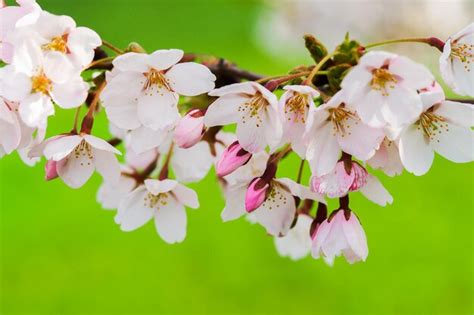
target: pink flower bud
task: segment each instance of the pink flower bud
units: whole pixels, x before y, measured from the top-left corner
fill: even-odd
[[[247,212],[250,213],[257,209],[265,200],[267,191],[270,185],[264,179],[260,178],[254,178],[247,189],[245,199],[245,207]]]
[[[238,141],[235,141],[228,147],[226,149],[222,154],[220,160],[216,164],[216,172],[219,177],[225,176],[231,173],[248,162],[252,156],[252,154],[243,149],[240,145]]]
[[[45,180],[49,181],[58,177],[57,169],[56,166],[57,162],[53,160],[48,160],[46,164],[45,165]]]
[[[177,145],[182,148],[189,148],[193,146],[200,141],[204,133],[204,113],[198,109],[194,109],[189,112],[183,117],[181,119],[177,125],[174,132],[174,140]]]

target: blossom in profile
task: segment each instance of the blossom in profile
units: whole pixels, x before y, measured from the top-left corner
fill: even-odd
[[[105,181],[115,183],[119,180],[120,174],[120,167],[117,159],[115,155],[121,153],[104,140],[91,135],[61,135],[48,139],[37,148],[35,152],[43,154],[49,162],[54,160],[57,174],[70,188],[78,188],[84,185],[96,170],[101,174]]]
[[[205,130],[204,125],[204,114],[201,110],[197,109],[193,109],[180,119],[174,130],[174,142],[181,148],[190,148],[201,140]]]
[[[157,232],[166,243],[177,243],[181,242],[185,239],[187,226],[187,218],[185,206],[195,209],[199,207],[199,203],[197,195],[194,190],[180,184],[177,181],[168,179],[162,180],[148,179],[141,185],[128,194],[120,203],[115,220],[123,231],[132,231],[142,226],[154,218],[155,225]]]
[[[417,63],[405,57],[390,53],[379,51],[372,51],[361,57],[358,65],[352,68],[342,81],[341,86],[350,96],[350,103],[363,122],[373,127],[383,127],[387,125],[397,128],[409,123],[422,112],[422,103],[417,91],[427,86],[433,82],[433,76],[425,66]]]
[[[342,209],[335,212],[318,227],[313,237],[312,250],[312,254],[313,258],[317,259],[321,257],[325,260],[327,264],[332,266],[336,257],[343,256],[351,264],[360,261],[365,261],[368,255],[368,247],[365,233],[356,215],[351,210]]]
[[[439,60],[441,73],[444,80],[457,94],[474,97],[474,23],[471,23],[463,29],[449,38],[445,43],[442,54]]]
[[[315,108],[313,99],[319,96],[319,92],[311,87],[302,85],[288,85],[283,88],[286,92],[280,97],[279,104],[279,112],[283,128],[282,143],[290,143],[292,148],[301,158],[305,159],[307,146],[302,135],[304,133],[310,109]]]
[[[204,119],[205,125],[209,127],[232,124],[237,123],[236,136],[241,146],[247,151],[251,153],[256,153],[262,151],[268,146],[273,150],[280,142],[282,134],[282,127],[281,122],[278,116],[278,101],[276,96],[270,91],[258,83],[252,82],[244,82],[229,85],[212,91],[208,95],[218,97],[208,108]]]

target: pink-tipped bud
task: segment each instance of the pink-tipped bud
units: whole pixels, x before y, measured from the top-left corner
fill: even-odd
[[[181,148],[189,148],[193,146],[200,141],[204,133],[204,113],[198,109],[194,109],[189,112],[183,117],[181,119],[177,125],[174,132],[174,142]]]
[[[245,207],[247,212],[250,213],[252,212],[262,205],[266,198],[266,194],[269,187],[270,186],[268,182],[261,178],[254,178],[247,189],[245,199]]]
[[[252,154],[243,149],[240,145],[238,141],[234,141],[230,146],[228,146],[222,154],[220,159],[216,164],[216,172],[219,177],[225,176],[231,173],[248,162],[252,156]]]
[[[56,164],[57,166],[57,162],[53,160],[48,160],[46,164],[45,165],[45,180],[49,181],[58,177],[57,169]]]

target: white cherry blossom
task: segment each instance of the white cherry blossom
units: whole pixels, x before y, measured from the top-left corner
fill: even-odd
[[[118,182],[104,181],[99,188],[97,195],[97,200],[102,206],[102,208],[109,210],[117,209],[120,203],[125,197],[125,196],[135,188],[137,184],[135,180],[131,177],[124,174],[121,174]],[[127,168],[122,170],[127,171]]]
[[[304,134],[309,111],[315,107],[313,99],[319,96],[319,92],[309,86],[299,85],[289,85],[284,87],[285,92],[281,97],[279,101],[279,112],[282,122],[283,130],[282,143],[290,143],[292,148],[301,158],[305,159],[307,146],[302,135]]]
[[[383,129],[371,127],[363,123],[357,114],[352,109],[347,106],[346,100],[346,96],[342,90],[335,95],[325,104],[311,111],[309,114],[305,135],[308,145],[306,156],[312,171],[315,176],[321,176],[333,170],[341,154],[341,150],[352,155],[358,159],[365,161],[373,156],[378,148],[384,137]]]
[[[401,161],[397,141],[390,140],[386,137],[381,144],[379,148],[376,152],[374,156],[367,161],[368,164],[375,169],[380,169],[387,175],[392,177],[396,175],[400,175],[403,171],[403,165]]]
[[[107,84],[101,96],[102,101],[107,113],[109,120],[122,129],[133,130],[143,127],[149,128],[153,131],[168,129],[174,126],[180,117],[177,106],[179,95],[194,96],[205,93],[213,89],[216,77],[203,65],[191,62],[179,63],[183,56],[183,51],[177,49],[159,50],[149,55],[141,53],[126,53],[113,60],[114,70],[107,75]]]
[[[449,38],[445,43],[442,55],[440,57],[440,70],[444,80],[455,92],[461,95],[466,95],[474,97],[474,23],[471,23],[463,29]]]
[[[433,76],[425,66],[414,62],[405,57],[381,51],[372,51],[361,57],[358,65],[351,69],[342,81],[341,86],[350,96],[350,104],[357,112],[364,123],[374,127],[382,127],[388,125],[397,128],[409,123],[421,113],[422,104],[417,91],[429,85],[433,80]]]
[[[31,56],[31,63],[26,63],[19,67],[15,65],[8,65],[0,70],[0,94],[5,98],[19,103],[19,113],[22,120],[27,126],[31,127],[46,128],[47,117],[54,114],[54,110],[53,101],[59,106],[63,108],[72,108],[80,106],[86,99],[88,91],[88,86],[78,74],[64,82],[62,78],[57,81],[57,74],[61,70],[55,62],[47,57],[43,57],[40,51],[32,52],[29,47],[23,45],[15,49],[23,51]]]
[[[435,92],[431,92],[419,94],[423,101],[423,111],[416,121],[403,129],[400,134],[399,147],[401,161],[406,170],[419,176],[425,174],[431,167],[434,157],[434,151],[449,160],[458,163],[464,163],[474,161],[474,131],[471,129],[474,124],[474,109],[472,105],[444,100],[443,94]]]
[[[185,210],[185,206],[195,209],[199,207],[198,198],[194,190],[180,184],[177,181],[168,179],[163,180],[147,179],[144,183],[128,194],[120,203],[115,220],[123,231],[131,231],[143,226],[154,217],[155,226],[158,233],[165,242],[170,243],[176,243],[181,242],[186,238],[187,218]]]
[[[82,134],[80,135],[61,135],[48,139],[32,152],[33,155],[41,153],[49,160],[56,161],[57,172],[60,178],[71,188],[78,188],[84,185],[96,170],[101,174],[105,181],[113,183],[117,183],[120,176],[120,166],[115,154],[120,154],[120,152],[104,140],[91,135]]]
[[[318,227],[313,237],[312,254],[313,258],[317,259],[322,256],[328,265],[333,265],[336,257],[343,255],[350,264],[360,261],[365,261],[368,255],[368,250],[366,236],[364,231],[357,217],[353,212],[345,210],[337,210],[337,214],[333,214]]]
[[[220,125],[237,124],[236,136],[241,146],[247,151],[251,153],[256,153],[262,151],[268,146],[273,149],[280,143],[282,132],[282,126],[278,114],[278,102],[276,96],[271,92],[260,84],[253,82],[245,82],[232,84],[212,91],[208,94],[219,98],[209,106],[205,115],[204,122],[208,127]]]

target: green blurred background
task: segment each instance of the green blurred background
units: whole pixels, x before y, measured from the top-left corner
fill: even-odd
[[[309,258],[296,262],[278,256],[271,238],[259,227],[240,220],[224,224],[219,217],[224,203],[212,173],[201,184],[191,185],[200,193],[201,209],[188,211],[188,236],[183,244],[169,246],[157,236],[152,223],[132,233],[122,233],[113,221],[114,212],[102,210],[95,200],[100,177],[96,175],[80,190],[69,189],[60,180],[44,183],[43,162],[33,168],[26,167],[15,154],[1,159],[1,257],[1,285],[0,314],[143,314],[147,313],[222,314],[473,314],[473,164],[455,164],[438,157],[428,175],[421,177],[406,174],[393,179],[381,175],[382,180],[396,200],[392,206],[381,208],[356,195],[351,202],[361,219],[367,234],[370,252],[367,262],[351,265],[339,258],[331,269],[322,261]],[[242,67],[269,74],[279,74],[310,59],[269,58],[255,42],[253,30],[263,4],[256,1],[128,1],[122,0],[76,1],[40,0],[42,7],[56,14],[70,14],[78,23],[96,30],[104,39],[123,47],[130,41],[137,41],[150,51],[161,48],[180,48],[186,51],[211,53],[235,61]],[[58,111],[55,118],[50,120],[50,135],[71,129],[73,111]],[[281,175],[295,177],[298,164],[295,158],[284,163]],[[105,120],[101,117],[103,124],[96,123],[95,133],[106,136]],[[437,54],[427,48],[426,54]]]

